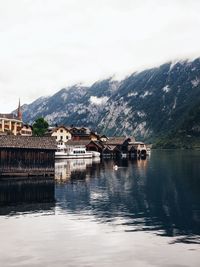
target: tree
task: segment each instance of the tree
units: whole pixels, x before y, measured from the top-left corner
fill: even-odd
[[[34,123],[33,124],[33,135],[36,136],[44,136],[45,132],[47,132],[49,124],[48,123],[44,118],[40,117],[41,118],[36,119]]]

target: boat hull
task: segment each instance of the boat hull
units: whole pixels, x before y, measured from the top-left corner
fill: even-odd
[[[81,158],[79,159],[86,158],[92,158],[92,153],[83,154],[77,155],[78,154],[72,155],[66,153],[58,154],[56,151],[55,155],[55,159],[77,159]]]

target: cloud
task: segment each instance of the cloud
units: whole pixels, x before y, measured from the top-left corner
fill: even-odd
[[[170,0],[166,1],[154,0],[83,0],[31,0],[27,1],[21,0],[9,0],[0,2],[0,90],[1,94],[0,100],[1,112],[9,111],[15,108],[19,97],[25,102],[29,102],[42,95],[52,94],[61,88],[76,83],[82,82],[86,84],[90,84],[99,79],[106,78],[116,73],[116,77],[122,77],[132,72],[156,65],[172,59],[185,57],[200,56],[200,38],[199,34],[200,22],[199,12],[200,8],[200,2],[196,0]]]
[[[106,103],[108,99],[108,97],[104,96],[106,97],[99,97],[99,98],[95,96],[91,96],[90,99],[90,103],[94,105],[102,105]]]

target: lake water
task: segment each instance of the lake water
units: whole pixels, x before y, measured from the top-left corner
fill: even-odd
[[[67,266],[71,267],[76,266],[94,267],[115,266],[119,267],[134,266],[160,266],[165,267],[200,266],[200,151],[152,151],[151,155],[146,160],[124,161],[105,160],[100,162],[88,160],[70,160],[56,162],[56,174],[55,181],[41,180],[33,181],[21,180],[0,182],[0,266],[4,267],[11,266]],[[112,167],[117,164],[118,170]]]

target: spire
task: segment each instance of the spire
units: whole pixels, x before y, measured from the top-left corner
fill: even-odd
[[[22,120],[22,114],[20,102],[20,98],[19,100],[19,104],[18,107],[17,116],[19,120]]]

